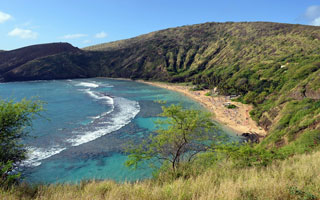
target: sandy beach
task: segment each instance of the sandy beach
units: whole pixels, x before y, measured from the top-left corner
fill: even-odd
[[[195,91],[190,91],[190,86],[186,86],[175,84],[171,84],[159,82],[155,82],[139,81],[140,82],[167,89],[181,93],[199,102],[213,114],[214,120],[226,126],[234,131],[238,134],[245,133],[256,133],[261,136],[265,136],[266,132],[262,128],[258,126],[256,122],[251,119],[249,113],[252,109],[252,106],[250,105],[243,104],[239,102],[232,102],[229,97],[225,96],[217,96],[213,97],[204,95],[209,92],[209,90]],[[238,107],[234,109],[228,109],[224,104],[231,103]]]

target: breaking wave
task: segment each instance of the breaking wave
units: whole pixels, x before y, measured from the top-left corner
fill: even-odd
[[[21,164],[24,166],[37,166],[41,164],[40,160],[46,159],[63,151],[73,146],[78,146],[94,140],[100,137],[120,129],[131,122],[134,118],[140,111],[140,106],[138,102],[130,100],[120,97],[113,97],[107,94],[100,92],[90,90],[94,88],[100,87],[98,83],[86,82],[81,82],[74,85],[87,88],[81,90],[95,100],[101,103],[106,105],[111,106],[111,109],[97,116],[91,117],[94,120],[89,125],[81,126],[75,130],[72,131],[72,136],[69,138],[64,138],[64,140],[60,142],[55,142],[58,144],[47,148],[35,147],[28,147],[28,159]],[[105,87],[113,87],[108,85]]]

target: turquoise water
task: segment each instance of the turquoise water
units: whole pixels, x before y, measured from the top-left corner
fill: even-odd
[[[158,100],[165,100],[167,104],[180,103],[185,107],[203,109],[199,104],[178,93],[136,82],[121,80],[97,78],[93,79],[84,79],[4,83],[0,84],[0,97],[4,99],[12,99],[19,100],[25,97],[29,99],[35,97],[46,102],[44,115],[45,119],[41,118],[35,120],[33,130],[29,133],[33,136],[23,142],[28,146],[29,157],[24,164],[23,177],[25,181],[34,183],[41,182],[47,183],[66,182],[76,182],[86,179],[112,179],[118,181],[133,181],[151,177],[151,169],[147,167],[139,170],[133,171],[125,167],[124,163],[127,157],[123,152],[124,147],[129,140],[138,142],[155,130],[154,122],[161,111],[161,105],[153,101]]]

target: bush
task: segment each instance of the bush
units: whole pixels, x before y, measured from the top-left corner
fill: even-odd
[[[5,162],[7,163],[0,162],[0,176],[1,174],[0,181],[0,187],[7,189],[9,189],[7,188],[17,182],[20,177],[20,173],[13,172],[14,168],[12,161]]]
[[[181,105],[172,105],[168,107],[163,106],[162,108],[163,112],[159,116],[164,118],[157,121],[156,122],[158,128],[155,134],[150,136],[148,140],[144,140],[142,144],[138,145],[131,145],[127,150],[129,154],[129,158],[126,163],[127,166],[136,168],[138,164],[146,161],[156,159],[163,167],[171,169],[172,174],[178,174],[182,164],[192,162],[197,154],[206,150],[210,146],[205,143],[211,139],[217,139],[216,135],[212,135],[210,131],[216,129],[216,125],[212,122],[210,113],[206,113],[199,110],[189,110],[183,109]],[[168,166],[170,162],[170,168]]]
[[[272,163],[274,161],[272,160],[280,159],[284,159],[285,157],[284,155],[280,153],[276,150],[270,150],[249,144],[249,143],[242,145],[235,143],[234,144],[222,145],[217,148],[217,152],[224,154],[229,159],[231,159],[236,167],[243,167],[262,166],[266,166]]]
[[[26,158],[26,150],[24,144],[21,143],[21,140],[29,135],[25,128],[32,126],[32,121],[39,112],[43,110],[43,102],[39,101],[33,101],[24,99],[20,102],[6,101],[0,100],[0,166],[0,186],[7,187],[14,182],[19,178],[19,174],[16,174],[14,171],[15,164],[20,162]]]
[[[226,106],[228,109],[233,109],[237,108],[237,106],[233,104],[230,104]]]

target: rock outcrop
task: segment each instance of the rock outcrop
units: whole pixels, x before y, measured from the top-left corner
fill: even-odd
[[[264,137],[262,136],[261,136],[255,133],[244,133],[240,135],[244,137],[245,137],[245,141],[255,143],[259,143],[260,139]]]

